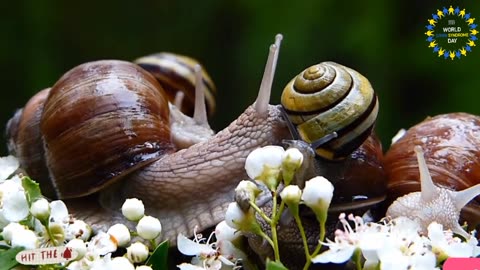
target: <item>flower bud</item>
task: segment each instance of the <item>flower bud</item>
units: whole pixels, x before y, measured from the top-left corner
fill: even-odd
[[[151,216],[145,216],[141,218],[136,227],[137,232],[139,236],[147,240],[151,240],[156,238],[161,232],[162,229],[160,221],[156,218]]]
[[[144,211],[145,211],[144,205],[142,201],[136,198],[132,198],[130,199],[126,199],[123,205],[122,206],[122,214],[129,220],[133,221],[137,221],[141,219],[144,215]]]
[[[298,186],[296,185],[289,185],[284,188],[280,194],[280,196],[285,203],[291,208],[296,205],[298,206],[300,203],[302,192]]]
[[[238,242],[239,238],[240,240],[242,236],[242,234],[238,232],[233,228],[224,220],[218,224],[217,225],[215,229],[215,234],[217,241],[217,242],[222,241]]]
[[[86,254],[87,250],[87,249],[86,245],[84,241],[80,239],[72,239],[64,246],[68,247],[73,249],[72,250],[76,251],[78,255],[77,256],[75,259],[76,260],[81,259]]]
[[[130,241],[131,237],[129,230],[124,224],[116,224],[114,225],[108,229],[107,233],[111,235],[115,240],[116,241],[118,246],[123,247],[127,245]]]
[[[149,266],[143,265],[139,266],[138,266],[134,269],[137,270],[151,270],[153,269]]]
[[[127,258],[123,257],[114,257],[108,264],[108,269],[123,270],[135,270],[134,266],[133,265]]]
[[[23,229],[23,230],[13,232],[12,234],[11,245],[13,247],[23,247],[26,249],[35,249],[39,247],[39,241],[36,235],[33,231],[27,229]]]
[[[241,180],[235,189],[236,196],[237,196],[241,198],[249,198],[250,201],[254,201],[258,194],[262,191],[258,188],[256,184],[251,181],[247,180]]]
[[[271,190],[275,190],[278,185],[279,181],[280,170],[282,162],[282,157],[285,151],[282,147],[278,146],[267,146],[255,149],[248,155],[245,164],[245,169],[248,175],[251,179],[263,181],[267,187]]]
[[[11,223],[10,223],[6,226],[3,229],[2,234],[1,232],[3,239],[9,242],[12,240],[12,235],[17,232],[20,232],[26,229],[24,226],[19,224],[20,223],[13,222]]]
[[[91,238],[92,232],[92,231],[91,227],[82,220],[73,220],[75,221],[67,226],[66,231],[66,239],[69,240],[76,238],[83,239],[81,240],[86,241]]]
[[[295,172],[301,167],[303,160],[303,154],[296,148],[288,148],[284,153],[282,157],[283,162],[282,163],[282,174],[285,184],[285,185],[289,185],[291,182],[293,178]]]
[[[257,233],[261,230],[257,221],[256,221],[254,213],[252,208],[248,209],[245,213],[235,201],[229,204],[226,212],[225,217],[226,224],[231,227],[238,230],[243,231]]]
[[[42,222],[45,223],[48,219],[50,215],[50,205],[48,201],[44,198],[41,198],[32,203],[32,204],[30,208],[30,212],[34,217],[38,219]]]
[[[313,210],[320,222],[324,223],[326,219],[326,215],[332,199],[333,195],[334,188],[330,181],[323,177],[317,176],[307,181],[301,198],[306,205]]]
[[[139,263],[144,262],[147,258],[149,254],[149,250],[147,246],[146,247],[143,243],[137,242],[135,243],[134,243],[128,247],[127,248],[127,258],[133,263]]]

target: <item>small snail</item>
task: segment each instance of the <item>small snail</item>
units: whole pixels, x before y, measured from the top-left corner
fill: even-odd
[[[35,115],[40,121],[41,137],[45,146],[45,158],[56,195],[64,200],[75,215],[94,225],[94,229],[105,229],[110,225],[123,219],[118,210],[125,198],[136,197],[142,200],[146,207],[146,212],[161,219],[164,237],[173,241],[179,233],[192,235],[195,227],[202,230],[222,221],[227,206],[233,199],[234,188],[240,180],[245,179],[244,162],[249,152],[258,147],[273,144],[281,144],[283,139],[289,139],[290,135],[280,106],[269,105],[270,94],[281,38],[278,34],[275,44],[271,45],[266,67],[257,100],[225,129],[210,137],[209,133],[203,138],[190,141],[179,150],[177,138],[184,136],[184,130],[189,130],[188,137],[197,135],[199,127],[204,129],[208,124],[201,119],[206,119],[205,104],[201,95],[195,95],[195,121],[179,113],[175,106],[169,105],[160,84],[148,73],[137,65],[121,61],[100,61],[84,64],[69,71],[54,85],[46,96],[43,109],[35,108]],[[28,156],[19,153],[22,148],[22,119],[30,109],[26,107],[8,123],[9,145],[18,156]],[[380,170],[379,154],[372,155],[374,162],[368,163],[361,151],[356,155],[342,151],[343,160],[358,159],[354,162],[343,162],[345,168],[359,166],[364,163]],[[141,58],[136,62],[148,69],[149,62]],[[208,81],[200,76],[201,72],[197,68],[196,81]],[[339,129],[340,139],[344,138],[347,130]],[[200,94],[205,86],[197,84],[196,89]],[[370,100],[377,104],[375,95],[370,94]],[[365,130],[371,130],[370,123],[360,135],[365,135]],[[349,174],[339,175],[340,182]],[[353,200],[347,192],[347,202]],[[376,149],[381,145],[372,142]],[[184,104],[176,100],[175,104]],[[102,118],[108,122],[99,122]],[[92,124],[98,121],[99,126]]]
[[[372,133],[378,113],[379,103],[376,95],[369,81],[362,75],[354,70],[333,62],[324,62],[305,69],[287,84],[282,94],[281,101],[293,139],[301,140],[311,145],[317,157],[314,165],[309,165],[315,169],[306,176],[301,176],[307,179],[320,174],[331,180],[335,187],[335,194],[331,211],[345,211],[382,202],[385,196],[386,180],[381,161],[383,157],[382,147],[377,137]]]
[[[372,87],[366,78],[354,70],[332,62],[324,62],[305,69],[287,84],[282,94],[282,105],[281,110],[294,140],[285,141],[288,145],[300,149],[304,156],[303,165],[295,175],[295,184],[303,188],[305,181],[320,174],[330,180],[335,188],[326,226],[328,237],[332,236],[336,228],[339,212],[362,214],[385,199],[386,179],[382,163],[383,154],[380,142],[373,132],[374,125],[378,112],[379,103]],[[281,254],[288,255],[282,262],[290,269],[297,269],[305,264],[304,247],[296,222],[287,212],[280,221],[277,233]],[[301,208],[302,222],[312,252],[319,240],[319,228],[317,220],[308,208]],[[247,234],[250,246],[262,259],[273,256],[273,250],[260,236]],[[268,192],[256,202],[267,213],[271,213],[272,205],[271,194]],[[261,219],[257,219],[264,232],[270,233],[269,225]],[[241,206],[241,199],[237,198]]]
[[[442,223],[444,227],[464,236],[469,236],[458,224],[460,213],[462,209],[461,220],[467,221],[469,226],[474,227],[480,223],[479,206],[480,199],[474,200],[467,205],[468,202],[480,194],[480,188],[478,184],[480,179],[480,117],[464,113],[450,113],[429,118],[411,128],[397,141],[390,148],[385,157],[385,168],[389,178],[387,194],[390,202],[400,196],[388,209],[387,214],[391,216],[405,215],[418,220],[425,228],[434,220]]]

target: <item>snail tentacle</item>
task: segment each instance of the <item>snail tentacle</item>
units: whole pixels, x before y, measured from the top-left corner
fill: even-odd
[[[443,225],[445,229],[449,229],[458,234],[468,239],[470,236],[462,227],[458,222],[461,209],[472,199],[480,194],[480,185],[476,185],[463,191],[455,191],[442,187],[437,187],[433,182],[426,163],[423,151],[419,145],[414,147],[418,162],[420,172],[421,192],[413,192],[403,196],[394,201],[387,211],[387,216],[394,218],[400,216],[404,216],[417,221],[425,232],[427,228],[432,222],[437,222]]]
[[[205,97],[205,90],[204,85],[200,82],[202,82],[202,70],[201,66],[198,64],[194,66],[195,76],[195,82],[196,80],[195,89],[195,100],[194,104],[195,104],[193,117],[196,123],[209,127],[207,116],[207,111]]]
[[[434,199],[437,194],[436,189],[437,189],[435,185],[434,184],[428,169],[424,156],[424,154],[420,146],[416,145],[418,146],[413,147],[416,154],[419,166],[420,179],[421,189],[421,196],[422,200],[426,201],[430,201]]]
[[[465,206],[473,199],[479,195],[480,195],[480,184],[476,184],[478,185],[473,186],[461,191],[454,192],[453,194],[455,198],[454,200],[456,207],[460,210]]]
[[[269,53],[263,76],[261,83],[259,92],[256,100],[254,104],[254,107],[260,117],[265,118],[268,116],[268,107],[270,99],[272,85],[278,57],[280,47],[283,36],[278,33],[275,39],[275,43],[270,46]]]

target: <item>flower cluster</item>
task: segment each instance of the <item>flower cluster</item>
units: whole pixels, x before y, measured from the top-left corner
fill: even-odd
[[[435,222],[428,225],[428,235],[422,235],[420,225],[414,221],[405,217],[400,217],[381,223],[364,222],[361,217],[350,215],[340,214],[339,218],[344,230],[336,230],[334,241],[328,240],[325,244],[329,249],[311,260],[315,263],[342,263],[352,260],[357,264],[357,269],[405,269],[437,269],[448,257],[475,257],[480,255],[480,249],[476,237],[470,237],[466,242],[454,236],[451,230],[444,230],[442,225]],[[353,229],[348,221],[354,224]]]
[[[177,266],[182,270],[206,269],[211,270],[228,269],[232,269],[237,266],[241,261],[243,265],[249,264],[246,254],[240,249],[241,243],[240,239],[241,235],[236,233],[234,229],[230,228],[224,221],[217,225],[215,231],[210,235],[208,239],[203,238],[201,234],[197,234],[196,232],[193,240],[189,239],[182,234],[178,235],[177,242],[178,249],[183,255],[194,256],[190,263],[183,263]],[[216,241],[211,240],[215,237]]]
[[[305,204],[314,212],[320,225],[320,239],[324,240],[327,213],[333,194],[333,186],[326,178],[319,176],[313,178],[305,182],[303,191],[298,185],[293,184],[295,172],[302,166],[304,155],[296,148],[290,148],[286,150],[278,146],[267,146],[252,151],[246,160],[245,168],[250,180],[241,181],[235,191],[236,202],[231,203],[228,207],[225,218],[226,224],[242,233],[252,233],[260,236],[268,242],[272,248],[276,263],[281,263],[278,243],[277,226],[281,216],[287,206],[298,225],[306,252],[306,269],[310,265],[312,257],[319,253],[321,244],[310,254],[306,237],[299,214],[299,204]],[[256,204],[256,200],[263,191],[270,192],[272,203],[272,212],[269,216]],[[261,227],[257,219],[258,214],[270,227],[271,235],[267,234]],[[277,197],[281,197],[281,202],[277,203]]]
[[[128,269],[147,270],[152,268],[144,264],[156,245],[155,239],[160,235],[161,229],[160,221],[156,218],[144,215],[144,205],[139,199],[127,199],[123,205],[122,212],[127,219],[137,222],[136,231],[132,232],[123,224],[116,224],[110,227],[107,232],[99,232],[94,236],[89,225],[84,222],[69,215],[67,207],[62,200],[49,201],[43,197],[37,184],[29,178],[13,174],[19,167],[18,161],[12,157],[0,158],[0,234],[3,239],[0,243],[2,249],[18,248],[25,249],[32,249],[57,246],[63,246],[71,248],[78,256],[72,260],[65,263],[61,263],[55,268],[76,270],[85,269],[112,269],[119,270]],[[126,248],[126,253],[121,256],[113,257],[113,252],[117,251],[119,247]],[[140,236],[145,241],[136,241],[132,244],[132,236]]]

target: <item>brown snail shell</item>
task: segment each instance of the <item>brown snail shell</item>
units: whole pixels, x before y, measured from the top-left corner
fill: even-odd
[[[422,122],[410,128],[399,140],[392,144],[385,156],[385,167],[388,177],[388,203],[403,195],[420,190],[418,163],[413,149],[417,144],[423,149],[426,162],[433,181],[438,186],[458,191],[463,190],[480,182],[480,116],[463,113],[450,113],[427,118]],[[480,223],[479,206],[480,198],[473,200],[462,210],[461,219],[468,222],[468,224],[474,226]]]
[[[170,140],[168,102],[164,97],[163,90],[155,78],[136,65],[128,62],[113,60],[106,60],[87,63],[74,68],[61,77],[48,93],[48,99],[46,92],[29,102],[29,105],[39,105],[34,111],[33,121],[29,122],[29,110],[24,110],[21,123],[30,123],[26,126],[34,129],[35,120],[40,120],[41,140],[45,149],[45,158],[56,194],[60,198],[78,197],[92,193],[113,182],[121,175],[156,159],[163,154],[175,150]],[[28,173],[35,172],[38,164],[29,164],[20,156],[21,163],[25,164]],[[18,137],[19,149],[24,141],[24,137]],[[41,102],[45,100],[43,108]]]
[[[44,155],[45,153],[42,140],[42,136],[39,125],[43,110],[44,104],[51,88],[47,88],[34,95],[23,108],[16,113],[15,117],[11,119],[7,125],[7,137],[12,140],[9,144],[9,152],[14,153],[20,163],[20,167],[26,170],[29,176],[37,181],[41,185],[43,194],[51,198],[56,197],[54,188],[49,178],[49,174]],[[13,133],[15,134],[8,134],[8,132]]]
[[[181,104],[177,104],[183,113],[193,117],[193,112],[195,97],[195,90],[196,81],[194,71],[194,67],[201,64],[196,60],[187,56],[166,52],[161,52],[138,58],[134,62],[150,73],[160,82],[166,93],[169,101],[173,103],[178,96],[178,93],[182,93],[184,97]],[[206,70],[202,68],[202,84],[204,85],[207,110],[208,115],[214,114],[216,105],[215,99],[216,93],[216,88],[212,80]]]

